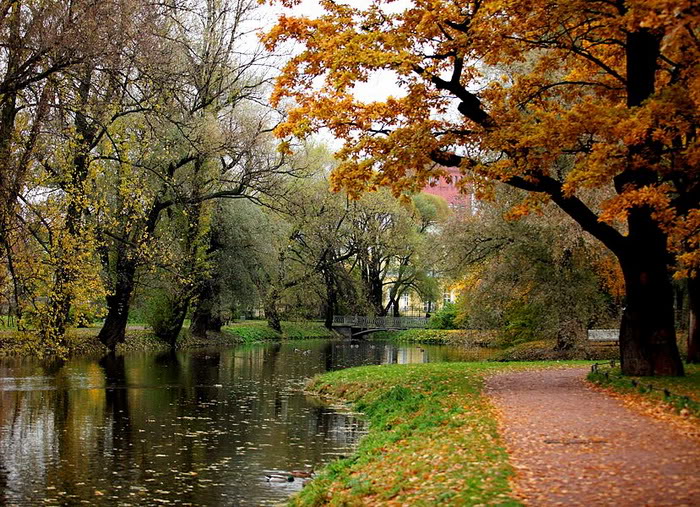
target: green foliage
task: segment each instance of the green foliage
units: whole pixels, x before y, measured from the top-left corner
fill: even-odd
[[[231,326],[227,326],[221,329],[223,332],[235,335],[240,338],[241,342],[246,343],[251,343],[267,341],[272,341],[280,339],[280,335],[275,331],[267,326],[266,322],[258,322],[260,323],[248,324],[243,324]]]
[[[164,289],[152,289],[145,299],[145,305],[144,320],[157,336],[164,332],[167,328],[167,324],[171,321],[174,315],[173,308],[173,302],[168,290]]]
[[[416,195],[412,198],[420,223],[421,230],[424,231],[429,227],[437,224],[446,220],[449,214],[449,209],[447,201],[443,198],[435,195],[425,193],[421,193]]]
[[[455,321],[457,314],[457,309],[456,305],[450,302],[446,302],[437,312],[431,316],[428,327],[432,329],[456,329],[457,327]]]
[[[544,308],[539,304],[516,301],[506,310],[504,318],[505,324],[500,333],[501,337],[501,345],[506,346],[511,346],[526,342],[533,341],[541,339],[542,335],[543,322],[545,321]]]
[[[379,332],[371,335],[373,338],[386,339],[401,343],[413,343],[436,344],[454,345],[468,347],[482,346],[481,347],[494,345],[496,340],[496,333],[492,331],[472,330],[468,330],[458,329],[454,330],[444,329],[408,329],[410,330],[398,331],[382,336]]]
[[[458,280],[461,291],[458,300],[457,325],[485,329],[501,329],[503,345],[510,346],[534,340],[559,339],[569,345],[582,338],[581,330],[591,327],[610,327],[618,319],[621,303],[619,290],[615,289],[619,278],[616,265],[598,243],[592,242],[579,227],[566,220],[553,206],[547,205],[546,214],[532,214],[513,220],[509,212],[521,196],[518,192],[501,188],[497,192],[501,205],[484,203],[478,215],[456,216],[447,224],[441,237],[447,256],[443,268],[451,278]]]

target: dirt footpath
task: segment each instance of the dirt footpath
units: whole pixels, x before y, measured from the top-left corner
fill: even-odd
[[[500,413],[501,430],[517,474],[513,484],[517,495],[528,505],[608,505],[623,506],[666,505],[700,505],[700,442],[684,435],[661,422],[629,410],[618,401],[586,387],[584,379],[588,369],[577,368],[513,373],[494,376],[487,381],[487,389]]]

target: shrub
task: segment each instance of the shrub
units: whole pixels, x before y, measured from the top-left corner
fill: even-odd
[[[143,316],[145,321],[151,328],[157,337],[166,330],[166,326],[170,323],[173,317],[173,305],[168,293],[162,289],[154,289],[146,300]]]
[[[432,329],[456,329],[455,320],[457,316],[457,307],[452,303],[445,303],[443,307],[434,314],[430,319],[428,327]]]
[[[505,346],[510,346],[533,341],[542,340],[543,324],[545,320],[544,309],[541,305],[525,303],[516,303],[507,310],[505,317],[506,323],[501,332],[501,344]]]

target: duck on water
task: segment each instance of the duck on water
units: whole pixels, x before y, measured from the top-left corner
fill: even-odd
[[[313,478],[314,474],[313,470],[309,471],[298,470],[285,473],[274,473],[266,474],[265,476],[268,482],[293,482],[297,479],[308,479]]]

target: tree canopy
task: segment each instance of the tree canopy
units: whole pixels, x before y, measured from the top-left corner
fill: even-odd
[[[405,9],[390,0],[378,0],[363,8],[329,0],[319,1],[325,12],[317,18],[284,15],[263,39],[270,50],[293,40],[303,47],[284,67],[273,94],[273,104],[289,104],[287,120],[276,129],[279,137],[301,137],[325,127],[345,142],[338,154],[343,161],[334,174],[334,184],[354,194],[386,184],[397,194],[423,186],[429,178],[444,173],[443,166],[457,166],[477,189],[487,194],[492,181],[501,181],[531,192],[526,204],[530,207],[549,199],[613,251],[621,263],[627,287],[627,309],[623,318],[621,345],[624,371],[632,374],[681,373],[672,321],[672,297],[668,275],[671,268],[694,279],[700,266],[700,187],[697,133],[700,99],[699,44],[700,7],[691,1],[613,0],[555,2],[551,0],[415,0]],[[352,91],[377,71],[390,71],[406,93],[373,102],[359,102]],[[295,0],[278,0],[289,8]]]

